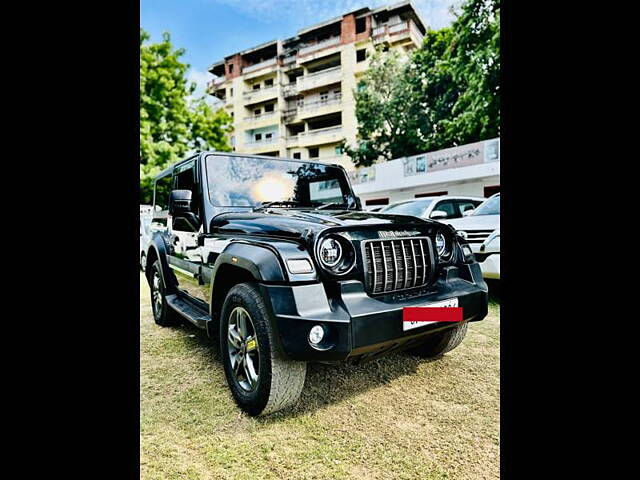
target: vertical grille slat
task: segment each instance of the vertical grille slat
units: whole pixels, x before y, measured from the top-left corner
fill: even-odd
[[[433,268],[432,241],[427,237],[413,237],[415,238],[369,240],[363,245],[366,284],[368,292],[375,294],[422,287],[428,284],[432,276]]]

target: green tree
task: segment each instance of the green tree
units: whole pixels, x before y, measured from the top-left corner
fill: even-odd
[[[354,147],[350,145],[344,144],[345,153],[350,156],[356,166],[369,166],[381,157],[388,159],[406,155],[415,150],[420,141],[417,135],[416,117],[415,113],[416,107],[410,85],[405,79],[407,65],[400,58],[397,52],[377,50],[371,57],[370,65],[354,94],[356,102],[356,115],[358,122],[358,145]]]
[[[195,84],[187,82],[186,75],[189,65],[180,61],[180,57],[184,54],[184,49],[175,49],[171,43],[169,34],[165,32],[160,43],[148,43],[150,37],[148,33],[141,29],[140,34],[140,161],[141,203],[152,203],[152,186],[154,177],[167,166],[182,159],[190,152],[208,149],[223,151],[230,151],[227,136],[231,129],[232,119],[222,109],[215,111],[202,99],[190,102],[190,97],[196,88]]]
[[[446,58],[450,66],[454,81],[460,86],[461,92],[452,110],[452,118],[441,121],[444,134],[450,145],[458,145],[500,136],[500,0],[467,0],[463,5],[457,18],[452,27],[454,33]]]
[[[406,64],[401,63],[395,54],[377,52],[355,95],[358,126],[358,146],[345,145],[345,150],[357,167],[370,165],[380,158],[392,159],[500,136],[500,101],[499,0],[466,0],[452,26],[436,31],[427,31],[422,47],[417,49]]]

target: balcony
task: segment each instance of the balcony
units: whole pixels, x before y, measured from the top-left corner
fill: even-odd
[[[316,72],[299,77],[297,79],[296,83],[298,92],[310,90],[331,84],[341,82],[342,76],[342,68],[339,64],[338,66]]]
[[[342,108],[342,98],[341,94],[339,94],[327,99],[310,102],[305,102],[298,106],[297,111],[298,116],[300,119],[304,119],[316,116],[326,115],[332,113],[339,112]]]
[[[244,117],[243,121],[247,124],[247,127],[254,128],[259,128],[279,123],[279,113],[276,109],[272,112],[268,112],[257,115],[250,116]]]
[[[207,93],[212,94],[217,90],[225,83],[226,79],[225,77],[219,77],[208,82],[207,85]]]
[[[302,132],[298,134],[298,139],[299,147],[303,147],[322,144],[337,143],[343,139],[343,129],[342,125],[334,126]]]
[[[258,141],[253,140],[245,143],[237,149],[237,152],[242,153],[261,153],[269,151],[278,150],[279,146],[279,138],[275,136],[268,139],[265,138]]]
[[[337,48],[332,48],[340,45],[340,36],[335,36],[323,41],[299,49],[297,56],[298,60],[301,61],[307,62],[335,52]]]
[[[243,93],[243,97],[244,103],[247,104],[257,103],[275,98],[276,98],[278,93],[276,84],[274,86],[258,89],[260,90],[251,90]]]
[[[243,67],[242,72],[244,78],[249,79],[258,77],[272,72],[276,70],[278,66],[276,57],[251,65]]]
[[[424,37],[423,35],[412,20],[408,20],[390,25],[382,25],[373,29],[372,34],[373,44],[385,43],[396,43],[407,40],[411,40],[417,47],[421,45]]]
[[[299,95],[298,94],[297,84],[296,83],[293,83],[283,86],[283,93],[285,97],[286,98],[287,98]]]

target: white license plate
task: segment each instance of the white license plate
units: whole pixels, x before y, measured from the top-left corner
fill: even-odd
[[[432,303],[427,305],[421,306],[418,308],[444,307],[458,307],[458,297]],[[405,331],[421,327],[436,322],[428,321],[406,321],[402,320],[403,326],[403,331]]]

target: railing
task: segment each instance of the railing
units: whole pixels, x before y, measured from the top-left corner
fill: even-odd
[[[342,68],[340,64],[338,66],[301,76],[296,79],[296,83],[299,91],[303,89],[311,89],[320,86],[327,81],[333,83],[333,80],[340,81],[341,70]]]
[[[372,34],[374,38],[383,36],[388,35],[394,35],[400,33],[412,31],[420,40],[423,36],[422,33],[419,31],[412,20],[408,20],[389,25],[382,25],[377,27],[373,29]]]
[[[244,74],[249,73],[271,66],[275,66],[277,62],[277,58],[273,57],[275,58],[270,59],[251,65],[244,67],[242,71]]]
[[[298,56],[303,56],[314,52],[330,46],[337,45],[340,43],[340,36],[335,36],[323,41],[299,49]]]
[[[328,98],[324,100],[319,100],[312,102],[305,102],[300,105],[298,105],[297,110],[301,112],[305,112],[308,111],[313,110],[327,106],[336,104],[340,104],[342,100],[341,94],[332,96],[334,97]]]
[[[221,85],[226,81],[226,77],[219,77],[221,78],[214,79],[210,81],[207,83],[207,87],[208,91],[210,91],[214,90]]]
[[[298,94],[297,88],[297,84],[293,83],[295,84],[289,84],[284,86],[283,89],[283,93],[285,97],[287,97],[294,96]]]
[[[302,140],[319,136],[326,135],[337,134],[342,132],[342,125],[337,125],[339,126],[334,126],[302,132],[298,134],[298,139]]]
[[[279,142],[278,141],[278,137],[274,136],[270,138],[266,138],[259,140],[252,140],[245,142],[245,145],[251,147],[264,145],[268,145]]]
[[[266,112],[261,114],[247,117],[243,117],[245,121],[255,121],[260,120],[274,116],[278,113],[275,110],[271,112]]]
[[[267,94],[274,93],[276,89],[276,85],[272,86],[254,90],[250,90],[243,93],[244,98],[245,97],[249,97],[253,95],[257,95],[266,93]]]

